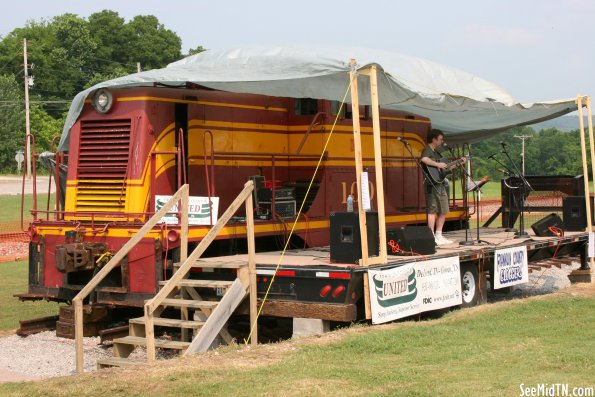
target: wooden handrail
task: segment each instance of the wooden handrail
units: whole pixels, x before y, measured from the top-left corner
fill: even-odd
[[[83,301],[97,286],[119,263],[130,251],[169,211],[181,199],[181,253],[183,257],[187,249],[188,227],[188,203],[189,187],[187,183],[177,191],[161,209],[152,216],[149,220],[110,260],[75,297],[72,301],[74,309],[75,331],[76,365],[76,369],[77,373],[82,373],[84,368],[83,345]]]
[[[173,291],[177,284],[185,277],[197,260],[205,251],[229,220],[246,200],[252,197],[252,192],[254,188],[254,181],[247,181],[243,189],[213,227],[209,231],[199,244],[187,258],[157,294],[151,299],[146,302],[144,307],[145,321],[145,329],[147,358],[149,362],[155,360],[154,322],[153,317],[154,312]],[[246,208],[247,214],[247,221],[253,224],[248,226],[248,231],[251,236],[248,236],[249,241],[254,239],[253,217],[248,214],[248,208]],[[249,257],[254,263],[254,252],[249,253]],[[254,243],[252,242],[249,246],[250,251],[254,251]]]

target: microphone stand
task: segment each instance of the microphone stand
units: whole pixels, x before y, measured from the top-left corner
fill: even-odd
[[[522,183],[520,193],[520,201],[517,202],[517,207],[520,211],[519,218],[519,231],[515,235],[515,239],[528,237],[529,235],[524,229],[524,203],[528,187],[531,191],[535,191],[534,190],[524,176],[520,171],[510,156],[506,149],[506,145],[502,144],[502,153],[504,153],[516,171],[515,177],[519,178]]]
[[[465,240],[459,242],[459,245],[470,246],[475,244],[473,240],[469,240],[469,221],[467,218],[467,224],[465,230]],[[468,194],[469,190],[465,189],[466,200],[465,201],[465,210],[466,214],[469,214]],[[461,168],[466,179],[469,180],[471,179],[465,168],[466,167],[461,167]],[[451,156],[456,157],[453,152],[452,148],[449,146],[443,146],[450,152]],[[475,207],[476,209],[476,213],[478,208],[477,203]],[[479,230],[478,232],[478,243],[479,241]],[[479,219],[476,220],[479,222]]]

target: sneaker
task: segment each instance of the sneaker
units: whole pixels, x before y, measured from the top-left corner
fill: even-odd
[[[445,245],[451,244],[454,242],[452,241],[447,239],[442,236],[436,236],[435,239],[436,245],[440,246]]]

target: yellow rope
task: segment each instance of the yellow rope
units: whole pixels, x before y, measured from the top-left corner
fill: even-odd
[[[292,236],[297,223],[299,219],[313,183],[316,175],[319,169],[332,135],[342,110],[351,86],[352,82],[350,77],[350,81],[332,126],[316,167],[303,200],[301,204],[282,252],[271,279],[264,297],[259,308],[255,321],[251,326],[250,332],[248,336],[243,342],[247,345],[251,338],[259,317],[262,311],[262,309],[268,297],[271,287],[274,282],[277,273]]]

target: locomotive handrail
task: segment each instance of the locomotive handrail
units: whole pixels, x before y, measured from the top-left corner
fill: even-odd
[[[83,301],[97,286],[116,266],[130,251],[161,219],[177,202],[181,200],[181,210],[182,214],[181,219],[181,254],[183,258],[186,255],[188,231],[188,205],[189,187],[186,183],[175,193],[161,209],[152,216],[149,220],[109,261],[83,288],[74,298],[72,302],[74,309],[75,331],[76,367],[77,373],[82,373],[84,368],[83,345]]]
[[[220,157],[229,156],[244,156],[263,157],[267,156],[268,157],[274,156],[293,157],[314,158],[318,159],[321,156],[318,154],[304,154],[296,153],[274,152],[233,152],[227,151],[221,152],[216,150],[213,154]],[[327,154],[324,155],[327,156]]]
[[[319,117],[326,116],[326,112],[319,112],[317,113],[316,113],[311,122],[299,145],[296,151],[296,155],[297,154],[301,153],[301,151],[304,145],[308,138],[311,131],[316,124],[316,122]]]
[[[172,292],[176,286],[188,273],[199,257],[203,254],[210,244],[217,236],[221,230],[244,202],[246,205],[246,217],[248,240],[248,250],[250,283],[250,306],[251,326],[256,319],[255,249],[254,240],[254,232],[252,192],[254,189],[254,181],[247,181],[243,189],[224,213],[188,257],[182,254],[181,259],[182,264],[157,294],[151,299],[146,302],[144,306],[145,320],[145,328],[147,357],[149,361],[155,360],[154,322],[153,315],[155,311]],[[253,336],[253,344],[257,340],[256,336]]]
[[[214,144],[213,135],[210,130],[204,130],[202,137],[204,163],[206,186],[207,184],[207,192],[209,205],[210,223],[212,225],[212,208],[211,197],[215,195],[214,168]],[[207,164],[206,137],[208,133],[210,136],[210,147],[211,156],[210,172],[211,174],[209,178],[209,170]]]

